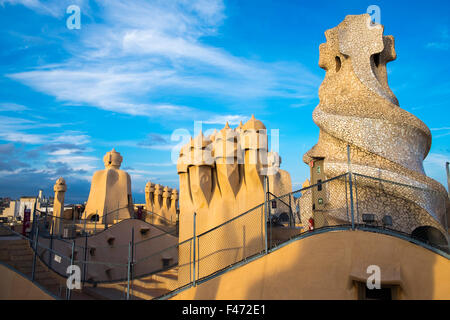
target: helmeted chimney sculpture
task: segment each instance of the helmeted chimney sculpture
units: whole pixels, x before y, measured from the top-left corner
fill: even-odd
[[[164,187],[158,184],[155,184],[150,181],[148,181],[145,188],[146,209],[148,212],[148,214],[157,214],[152,221],[155,223],[161,223],[165,224],[176,223],[177,219],[178,205],[178,192],[176,189],[172,189],[166,186]]]
[[[273,187],[269,191],[277,196],[288,193],[292,191],[291,179],[289,173],[280,169],[281,159],[277,153],[268,151],[268,144],[266,126],[253,116],[244,125],[240,124],[237,128],[233,129],[227,123],[223,129],[205,137],[201,132],[181,148],[180,154],[177,164],[177,169],[180,181],[179,243],[193,237],[194,212],[196,216],[196,234],[198,235],[219,225],[265,202],[265,192],[264,179],[266,175],[269,181],[265,188]],[[264,237],[266,218],[261,206],[252,214],[248,214],[245,219],[236,220],[226,228],[220,228],[221,235],[215,234],[213,239],[202,250],[208,250],[215,253],[210,255],[206,251],[199,252],[198,257],[207,255],[208,263],[213,269],[217,262],[225,263],[229,259],[251,252],[259,252],[264,244]],[[182,245],[179,251],[180,266],[190,260],[189,246]],[[190,270],[180,270],[180,279],[188,276]],[[260,231],[252,233],[248,231],[250,225]]]
[[[114,148],[109,152],[107,152],[103,158],[105,169],[97,171],[93,175],[90,193],[88,199],[83,217],[89,219],[95,219],[95,215],[98,215],[98,220],[102,223],[112,224],[123,219],[130,218],[133,213],[133,206],[131,188],[131,179],[128,173],[120,169],[123,158]]]
[[[291,179],[289,173],[279,168],[281,159],[277,153],[268,151],[268,145],[266,128],[263,123],[252,116],[245,124],[233,129],[227,123],[223,129],[206,137],[201,132],[181,149],[177,165],[180,182],[180,242],[192,235],[192,220],[194,211],[198,215],[197,228],[198,232],[202,232],[218,225],[251,208],[264,202],[264,184],[263,177],[268,176],[270,185],[274,187],[269,192],[279,195],[292,191]]]

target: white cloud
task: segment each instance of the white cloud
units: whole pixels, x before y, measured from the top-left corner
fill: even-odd
[[[433,138],[438,138],[450,135],[450,127],[441,127],[439,128],[432,128],[429,130],[434,131],[444,131],[444,133],[436,134],[438,135],[433,135]]]
[[[4,140],[10,142],[16,142],[28,144],[39,144],[45,142],[45,136],[40,134],[36,134],[24,132],[22,131],[28,129],[42,126],[32,120],[5,116],[0,116],[0,140]]]
[[[248,116],[240,115],[218,115],[212,117],[207,120],[203,121],[203,123],[208,124],[216,124],[225,125],[227,121],[230,125],[238,125],[241,120],[244,124],[248,118]]]
[[[62,134],[58,135],[58,134],[52,139],[52,143],[65,143],[77,145],[81,145],[88,144],[90,141],[90,136],[83,134],[78,134],[74,132],[67,131]]]
[[[38,121],[16,117],[0,116],[0,140],[30,144],[40,144],[63,143],[69,143],[78,145],[85,144],[89,142],[90,137],[84,134],[80,134],[74,131],[64,131],[61,133],[57,132],[42,134],[30,133],[29,130],[33,131],[37,129],[48,128],[56,128],[63,127],[63,123],[53,123],[45,119]]]
[[[97,1],[99,7],[98,14],[102,24],[94,23],[83,25],[78,42],[66,41],[65,45],[70,57],[64,62],[40,67],[30,71],[15,73],[7,76],[68,104],[91,106],[110,111],[128,114],[173,119],[179,118],[180,114],[191,115],[198,112],[195,108],[160,101],[167,101],[167,91],[172,95],[208,95],[214,97],[221,96],[238,100],[274,96],[297,98],[315,95],[320,79],[297,63],[267,63],[234,56],[223,49],[203,43],[204,36],[214,36],[225,19],[223,2],[218,0],[138,1],[114,1]],[[52,1],[45,5],[55,11],[58,5]],[[38,1],[30,3],[21,2],[28,7],[36,8]]]
[[[17,112],[29,110],[26,106],[14,103],[3,103],[1,104],[0,105],[0,112],[3,111],[10,111]]]
[[[0,132],[0,139],[3,140],[11,142],[15,142],[29,144],[40,144],[44,142],[45,140],[45,136],[36,134],[32,134],[17,132]]]
[[[78,155],[60,155],[49,158],[49,162],[54,163],[64,163],[68,165],[71,169],[75,170],[79,170],[92,171],[98,167],[96,164],[100,161],[97,157]]]
[[[140,162],[136,162],[135,165],[142,166],[149,166],[154,167],[152,166],[159,167],[165,167],[170,166],[174,166],[177,164],[169,163],[150,163]]]
[[[62,18],[66,13],[66,9],[69,5],[73,4],[83,6],[87,9],[88,7],[88,1],[84,0],[44,0],[46,1],[38,0],[0,0],[0,5],[4,7],[7,5],[22,5],[41,14],[52,16],[56,18]]]
[[[440,50],[448,50],[450,46],[448,42],[431,42],[426,45],[427,48],[432,48]]]
[[[426,47],[429,48],[440,50],[447,50],[450,48],[449,39],[449,34],[448,29],[446,26],[439,31],[439,39],[438,41],[430,42],[426,44]]]

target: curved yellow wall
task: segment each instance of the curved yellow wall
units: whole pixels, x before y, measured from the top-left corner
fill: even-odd
[[[29,280],[2,264],[0,264],[0,300],[53,300],[55,299],[46,293]]]
[[[173,299],[343,299],[358,299],[356,281],[365,281],[369,275],[366,273],[368,265],[378,265],[381,269],[381,284],[394,284],[400,287],[397,298],[402,299],[450,299],[450,260],[412,243],[395,237],[365,231],[338,231],[319,234],[293,242],[267,255],[176,295]]]

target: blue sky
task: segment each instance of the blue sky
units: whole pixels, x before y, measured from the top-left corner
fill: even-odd
[[[53,195],[52,187],[58,176],[64,176],[68,185],[67,202],[81,202],[87,199],[93,171],[103,168],[102,156],[114,146],[124,157],[122,168],[130,172],[134,199],[141,203],[144,199],[144,187],[147,180],[175,187],[179,184],[175,166],[171,161],[171,150],[178,141],[170,141],[173,130],[184,128],[193,133],[195,121],[203,121],[203,129],[222,128],[227,119],[233,126],[254,114],[270,129],[279,129],[282,167],[290,172],[296,190],[309,175],[309,169],[301,160],[304,153],[317,142],[319,130],[312,120],[312,111],[318,103],[318,89],[325,73],[318,65],[320,43],[325,42],[324,31],[337,25],[349,14],[365,13],[369,5],[378,5],[381,10],[381,22],[385,27],[385,34],[395,36],[397,59],[388,65],[389,83],[401,106],[424,121],[432,131],[433,139],[431,151],[424,163],[427,174],[446,186],[445,161],[450,161],[449,62],[449,1],[346,1],[184,0],[174,1],[0,0],[0,196],[35,195],[41,187],[46,195]],[[73,3],[81,8],[81,29],[68,29],[66,8]]]

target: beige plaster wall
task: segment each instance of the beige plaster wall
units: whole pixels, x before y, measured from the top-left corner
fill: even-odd
[[[2,264],[0,264],[0,300],[53,300],[55,299],[46,293],[29,280]]]
[[[134,262],[139,261],[144,258],[156,254],[150,258],[135,265],[134,274],[139,276],[162,268],[162,259],[171,259],[171,263],[176,263],[178,260],[178,252],[175,246],[178,242],[178,238],[174,236],[167,234],[162,230],[143,221],[136,219],[128,219],[120,222],[99,233],[87,238],[87,261],[92,262],[87,265],[86,272],[86,280],[99,281],[107,281],[127,278],[128,246],[132,236],[132,228],[134,228],[134,241],[135,245],[134,256]],[[51,258],[52,268],[61,274],[66,274],[66,269],[70,262],[72,239],[65,240],[53,239],[52,248],[63,255],[61,262],[55,261],[53,253]],[[80,237],[75,239],[75,260],[84,260],[85,253],[84,252],[86,237]],[[49,263],[49,253],[44,247],[50,247],[50,239],[40,238],[39,242],[41,246],[39,250],[39,254],[43,261],[47,264]],[[83,269],[84,265],[77,262],[74,263]],[[147,230],[146,234],[141,234],[141,230]],[[161,249],[171,248],[161,253]]]
[[[337,231],[316,235],[296,241],[265,256],[176,295],[173,299],[343,299],[357,299],[357,289],[354,281],[365,281],[367,267],[374,264],[380,266],[382,284],[396,284],[400,286],[398,299],[450,299],[450,261],[434,252],[395,237],[362,231]]]

